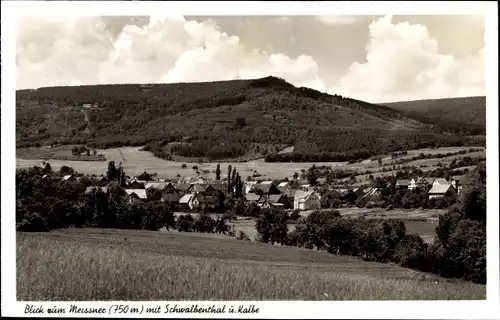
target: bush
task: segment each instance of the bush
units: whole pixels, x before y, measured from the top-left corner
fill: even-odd
[[[290,216],[290,219],[293,221],[297,221],[301,216],[300,214],[300,210],[293,210]]]
[[[428,246],[418,234],[408,234],[410,235],[405,235],[397,245],[394,257],[394,261],[404,267],[405,267],[427,271],[429,270],[428,261],[427,262],[428,257],[427,253],[428,249]]]
[[[264,210],[256,221],[256,229],[260,237],[259,236],[260,241],[266,243],[271,242],[271,244],[278,243],[283,244],[288,231],[287,221],[289,218],[285,211],[279,210],[273,208]]]

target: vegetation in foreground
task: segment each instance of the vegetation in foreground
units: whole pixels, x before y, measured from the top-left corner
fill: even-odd
[[[350,257],[303,249],[268,245],[249,241],[236,241],[189,233],[158,232],[98,229],[69,229],[53,231],[49,233],[17,233],[17,300],[239,300],[399,300],[486,299],[486,286],[458,280],[449,280],[392,265],[366,262]]]

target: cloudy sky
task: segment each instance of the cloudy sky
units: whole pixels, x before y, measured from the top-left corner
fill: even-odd
[[[164,17],[88,17],[70,18],[29,16],[18,19],[16,51],[17,89],[62,85],[125,83],[162,83],[206,81],[264,77],[270,75],[280,77],[297,86],[307,86],[324,92],[333,93],[371,102],[381,102],[478,95],[485,95],[484,22],[482,16],[254,16],[196,17],[192,16]]]

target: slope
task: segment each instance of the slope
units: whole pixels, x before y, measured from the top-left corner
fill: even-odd
[[[464,130],[468,130],[470,134],[485,134],[486,122],[486,97],[481,96],[469,97],[407,101],[383,104],[389,107],[402,112],[407,116],[414,118],[426,123],[436,124],[449,131],[459,132]]]
[[[102,229],[62,229],[44,233],[17,233],[17,299],[22,300],[177,300],[394,300],[410,300],[485,299],[485,286],[457,280],[451,280],[387,264],[367,262],[348,256],[335,255],[324,252],[244,241],[225,239],[220,236],[189,233]]]
[[[85,144],[98,147],[137,146],[146,145],[145,149],[162,158],[169,158],[173,155],[209,159],[234,159],[250,153],[268,155],[268,161],[289,161],[288,156],[300,161],[306,161],[319,156],[323,161],[344,160],[412,147],[425,147],[463,144],[464,140],[459,136],[443,135],[443,131],[406,116],[400,111],[334,95],[329,95],[307,88],[297,88],[281,79],[268,77],[263,79],[192,83],[141,85],[111,85],[44,88],[18,91],[16,107],[17,147],[62,144]],[[288,145],[294,145],[294,154],[274,157],[274,153]],[[86,103],[91,105],[87,112],[87,120],[81,110]]]

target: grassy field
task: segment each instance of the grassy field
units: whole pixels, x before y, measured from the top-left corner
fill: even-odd
[[[466,300],[485,299],[487,286],[455,280],[449,280],[388,264],[368,263],[353,257],[332,255],[324,252],[288,247],[282,247],[252,242],[225,239],[198,234],[96,229],[69,229],[53,231],[49,233],[17,233],[17,300],[257,300]]]
[[[63,145],[65,146],[49,147],[41,147],[37,148],[33,147],[27,148],[22,148],[16,149],[16,157],[18,158],[35,160],[36,161],[48,160],[69,161],[106,161],[106,159],[101,153],[95,156],[91,155],[73,155],[71,151],[72,145]]]
[[[215,170],[218,163],[204,163],[186,162],[187,168],[181,169],[182,162],[170,161],[157,158],[148,152],[139,151],[140,147],[128,147],[126,148],[119,148],[98,150],[98,153],[104,155],[108,161],[122,162],[124,168],[127,174],[132,175],[136,175],[146,171],[150,173],[158,173],[159,177],[170,178],[174,178],[178,174],[182,177],[190,177],[197,174],[191,167],[196,164],[201,171],[206,170],[211,172],[205,176],[212,179],[215,178]],[[347,164],[346,162],[288,163],[267,163],[262,159],[246,162],[220,162],[222,172],[230,164],[238,170],[243,179],[253,174],[255,169],[261,176],[259,178],[281,179],[281,178],[293,176],[294,172],[299,172],[303,169],[308,169],[314,164],[317,166],[325,165],[340,169],[365,171],[366,170],[377,171],[381,169],[376,161],[365,161],[362,163]],[[58,170],[61,166],[66,165],[72,167],[79,172],[90,174],[103,174],[107,169],[107,161],[103,162],[75,161],[49,160],[53,169]],[[409,150],[407,154],[413,156],[422,153],[440,153],[455,152],[468,149],[470,147],[454,147],[448,148]],[[27,159],[17,156],[17,168],[30,167],[40,164],[43,159]],[[399,158],[392,159],[387,157],[383,159],[383,165],[387,165],[391,162]],[[453,157],[448,157],[451,159],[438,159],[444,163],[451,162]],[[390,171],[385,173],[376,173],[373,175],[391,175]],[[422,160],[430,163],[433,159]],[[434,167],[427,167],[428,171]],[[462,157],[465,155],[459,155],[455,157]]]

